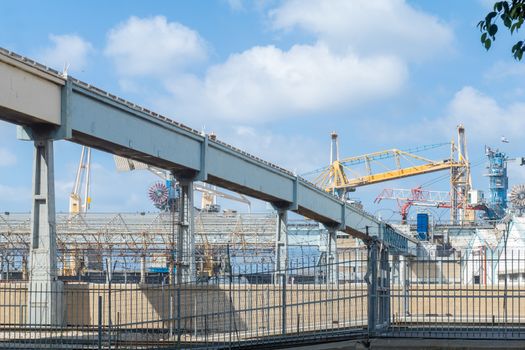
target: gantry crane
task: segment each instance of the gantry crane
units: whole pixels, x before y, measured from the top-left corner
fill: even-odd
[[[465,210],[468,206],[468,199],[469,193],[472,187],[472,182],[470,170],[470,166],[467,149],[467,141],[464,126],[461,124],[457,126],[457,149],[452,142],[451,155],[452,159],[456,153],[457,155],[457,162],[463,166],[459,167],[450,167],[450,182],[451,204],[450,212],[451,218],[451,222],[455,224],[467,222],[473,222],[475,219],[475,212],[471,210]]]
[[[251,201],[242,194],[227,193],[218,189],[214,186],[204,183],[194,183],[192,188],[196,191],[202,193],[201,204],[201,209],[208,211],[218,211],[216,207],[216,198],[219,197],[248,205],[249,212],[251,212]],[[170,180],[171,176],[168,171],[137,161],[119,156],[114,155],[114,160],[117,170],[123,172],[138,170],[145,170],[149,171],[165,181]]]
[[[69,213],[71,214],[86,213],[89,208],[91,202],[90,191],[91,150],[91,147],[82,146],[80,161],[77,170],[74,186],[70,195],[69,208]]]
[[[400,211],[402,221],[403,225],[407,223],[408,213],[411,206],[419,206],[451,209],[452,207],[450,192],[446,191],[425,190],[420,186],[412,189],[403,189],[389,188],[385,189],[378,195],[374,201],[374,203],[379,203],[383,200],[393,200],[397,201]],[[461,209],[469,211],[481,210],[486,211],[487,209],[486,204],[477,198],[472,202],[465,205],[461,197],[457,206]]]
[[[354,191],[358,187],[372,184],[445,170],[450,170],[451,194],[451,218],[453,222],[475,219],[473,214],[466,214],[466,211],[461,209],[467,207],[467,198],[471,187],[470,166],[467,153],[465,130],[460,124],[457,128],[458,136],[457,147],[455,142],[427,145],[407,150],[391,149],[347,158],[339,159],[338,140],[338,134],[332,131],[331,140],[330,165],[303,175],[305,176],[319,174],[313,181],[317,186],[341,198],[346,198],[348,193]],[[415,153],[436,148],[444,145],[451,145],[451,156],[447,159],[436,161],[415,154]],[[360,174],[350,167],[360,164],[365,164],[366,174]],[[380,165],[384,167],[383,171],[374,172],[372,165]],[[380,161],[392,159],[394,164],[389,166]]]
[[[69,197],[69,210],[70,218],[73,218],[75,215],[87,213],[91,203],[90,191],[91,169],[91,147],[82,146],[81,154],[73,187]],[[63,266],[63,276],[69,276],[78,275],[81,268],[83,268],[82,258],[79,254],[78,248],[66,254],[64,251],[62,258]]]

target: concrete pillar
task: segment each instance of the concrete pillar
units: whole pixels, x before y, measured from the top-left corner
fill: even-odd
[[[369,336],[375,336],[378,320],[378,263],[379,247],[377,241],[367,242],[368,254],[368,261],[367,272],[365,276],[365,280],[368,286],[368,332]]]
[[[169,276],[169,283],[170,285],[174,285],[176,282],[175,263],[172,253],[172,255],[171,253],[168,260]]]
[[[193,193],[193,181],[186,179],[178,179],[180,188],[179,207],[179,218],[177,226],[177,246],[176,271],[177,283],[179,284],[192,282],[196,280],[195,251],[194,216],[193,215],[194,202]]]
[[[57,280],[57,252],[55,214],[53,140],[38,140],[33,143],[35,147],[34,157],[33,180],[33,204],[31,214],[30,274],[29,279],[28,318],[28,324],[55,326],[61,324],[63,317],[62,296],[63,284]]]
[[[0,280],[4,280],[5,279],[4,272],[4,268],[5,258],[3,254],[1,255],[0,256]]]
[[[106,258],[106,283],[111,283],[113,279],[113,265],[111,251],[108,258]]]
[[[6,271],[5,280],[8,281],[9,281],[10,277],[10,264],[8,256],[5,259]]]
[[[24,255],[22,258],[22,280],[24,280],[24,281],[28,280],[28,272],[27,261],[27,257]]]
[[[390,286],[391,269],[390,265],[388,249],[384,246],[382,246],[380,252],[380,269],[378,290],[379,300],[378,298],[379,306],[379,314],[378,319],[382,328],[387,328],[390,324],[390,297],[391,299]]]
[[[403,309],[404,315],[410,315],[410,310],[409,289],[409,269],[408,265],[409,261],[405,256],[399,256],[400,285],[402,290],[403,300]]]
[[[146,273],[147,269],[146,262],[146,257],[147,256],[143,255],[141,257],[141,262],[140,279],[140,283],[142,284],[146,284]]]
[[[328,231],[327,261],[327,283],[335,284],[338,285],[339,279],[338,259],[337,248],[337,230],[333,227],[327,227]]]
[[[287,209],[277,208],[277,219],[275,237],[275,263],[274,284],[282,283],[288,281],[288,245],[287,222],[288,213]]]

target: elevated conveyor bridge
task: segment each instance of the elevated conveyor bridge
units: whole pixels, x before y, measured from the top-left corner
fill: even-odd
[[[327,193],[289,171],[254,156],[218,140],[212,140],[195,130],[156,113],[71,77],[64,77],[60,73],[12,52],[0,49],[0,119],[20,125],[19,138],[35,140],[48,137],[54,140],[63,139],[130,158],[161,168],[173,171],[179,178],[196,179],[272,203],[278,208],[288,209],[364,240],[374,237],[387,243],[392,251],[401,254],[411,254],[416,245],[416,241],[391,228],[385,223]]]
[[[54,176],[53,141],[66,140],[102,150],[171,171],[180,186],[176,223],[173,230],[169,266],[171,284],[191,283],[196,276],[195,257],[195,241],[193,213],[193,181],[202,181],[271,203],[278,213],[275,237],[275,271],[286,271],[288,264],[287,212],[292,211],[324,224],[329,232],[327,256],[332,270],[327,272],[327,282],[338,283],[336,236],[339,230],[359,238],[374,246],[380,245],[385,252],[401,255],[415,255],[417,242],[412,238],[408,237],[371,215],[342,201],[289,171],[247,153],[220,141],[211,139],[195,130],[149,110],[73,78],[65,76],[36,62],[0,48],[0,119],[19,125],[17,131],[19,139],[34,141],[34,160],[29,281],[29,291],[42,290],[59,296],[63,286],[57,279],[57,249]],[[63,317],[63,301],[52,297],[44,302],[28,299],[27,317],[31,324],[61,324]],[[288,275],[275,275],[274,282],[287,283]]]

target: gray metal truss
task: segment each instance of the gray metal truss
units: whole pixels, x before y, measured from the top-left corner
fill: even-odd
[[[199,180],[285,207],[302,215],[322,223],[337,227],[342,231],[367,241],[374,237],[384,242],[392,253],[412,255],[417,242],[365,212],[342,201],[289,171],[247,153],[218,140],[211,140],[197,131],[163,116],[71,77],[63,77],[58,72],[6,50],[0,49],[0,66],[5,68],[0,71],[0,91],[6,91],[5,97],[0,104],[0,118],[20,125],[19,137],[23,139],[34,139],[34,134],[44,130],[55,139],[64,139],[119,155],[172,171],[184,177]],[[33,99],[35,93],[50,97],[45,101]],[[59,118],[54,114],[58,105],[60,112]],[[20,81],[20,84],[9,85],[9,81]]]

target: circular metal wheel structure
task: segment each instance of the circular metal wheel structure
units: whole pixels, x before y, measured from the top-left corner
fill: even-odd
[[[525,208],[525,185],[521,184],[522,185],[517,185],[512,188],[510,195],[510,200],[514,208],[523,209]]]
[[[165,184],[161,182],[155,182],[148,190],[148,195],[150,199],[153,203],[155,207],[161,210],[165,210],[168,204],[169,190]]]

